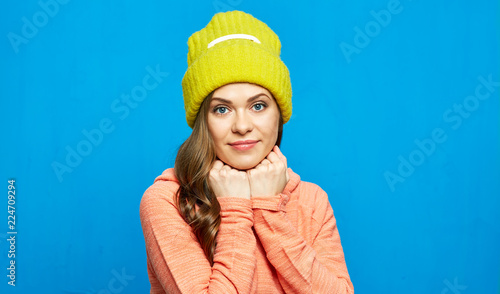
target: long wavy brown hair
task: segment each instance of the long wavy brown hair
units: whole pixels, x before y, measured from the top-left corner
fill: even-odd
[[[191,135],[179,148],[175,162],[174,170],[180,186],[177,192],[177,206],[184,219],[191,227],[203,249],[206,256],[212,267],[216,244],[216,238],[221,221],[220,216],[220,205],[214,193],[209,184],[208,177],[213,164],[216,159],[215,145],[208,128],[207,118],[210,104],[214,90],[204,100],[201,105],[195,121]],[[283,128],[283,120],[280,112],[278,135],[276,145],[280,146]]]

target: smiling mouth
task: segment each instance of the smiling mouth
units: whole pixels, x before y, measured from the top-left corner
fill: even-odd
[[[259,141],[255,140],[240,140],[242,141],[238,141],[231,143],[228,144],[232,146],[235,145],[246,145],[256,143]]]
[[[243,142],[238,142],[230,144],[229,145],[235,149],[240,151],[244,151],[252,149],[258,142],[259,141],[247,141]]]

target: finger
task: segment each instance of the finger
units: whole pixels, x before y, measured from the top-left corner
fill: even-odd
[[[272,153],[271,151],[267,157],[268,160],[272,163],[280,162],[281,160],[276,153],[272,151]]]
[[[216,170],[220,170],[224,165],[222,161],[219,160],[215,160],[213,164],[212,169]]]
[[[232,167],[228,165],[224,164],[222,168],[220,169],[223,170],[228,170],[228,171],[232,170]]]
[[[280,159],[280,160],[284,162],[286,167],[287,167],[287,160],[286,158],[281,151],[277,145],[275,145],[273,149],[273,150],[277,155]]]
[[[272,163],[267,159],[265,159],[261,161],[261,164],[266,165],[268,165]]]
[[[243,179],[248,180],[248,175],[246,171],[244,171],[236,170],[238,175],[242,176]]]

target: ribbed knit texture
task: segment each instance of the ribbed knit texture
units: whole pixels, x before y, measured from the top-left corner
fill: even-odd
[[[202,101],[212,91],[226,84],[237,82],[247,82],[257,84],[265,88],[272,93],[280,107],[284,123],[288,122],[292,112],[292,92],[289,71],[280,58],[281,50],[281,44],[277,35],[264,23],[247,13],[240,11],[230,11],[215,14],[205,28],[192,34],[188,40],[188,68],[182,80],[182,84],[187,124],[192,127]],[[247,34],[256,37],[261,43],[246,39],[231,39],[220,42],[207,49],[210,42],[220,37],[231,34]]]
[[[350,279],[346,265],[335,218],[326,193],[318,186],[312,183],[301,181],[299,175],[288,169],[290,179],[282,193],[274,196],[245,199],[233,197],[219,198],[221,206],[221,223],[218,235],[213,268],[209,264],[200,245],[190,227],[183,219],[176,208],[174,195],[179,186],[172,167],[163,172],[145,192],[140,203],[140,215],[147,251],[147,266],[151,287],[150,293],[183,293],[187,294],[210,293],[224,294],[235,293],[314,293],[339,294],[354,293],[353,285]]]

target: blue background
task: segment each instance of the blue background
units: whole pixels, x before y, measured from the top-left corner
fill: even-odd
[[[328,194],[336,217],[348,268],[357,293],[481,293],[500,293],[500,187],[499,84],[486,88],[480,79],[499,81],[499,1],[362,1],[250,1],[240,0],[200,1],[21,1],[7,0],[0,11],[1,177],[0,187],[4,219],[0,229],[0,293],[149,293],[144,241],[139,218],[139,204],[143,193],[163,170],[173,166],[177,149],[190,133],[184,114],[181,80],[187,67],[187,38],[205,26],[217,11],[242,10],[267,23],[278,35],[282,43],[282,59],[290,70],[293,90],[293,118],[285,125],[282,149],[291,168],[305,180],[319,184]],[[7,285],[8,250],[7,205],[7,179],[16,179],[16,287]],[[150,67],[163,73],[141,101],[128,105],[119,100],[122,95],[137,94]],[[90,142],[85,133],[101,128],[108,132]],[[73,149],[86,154],[79,159],[67,158]],[[480,100],[475,97],[477,89],[489,98]],[[56,172],[53,165],[66,166],[67,170]]]

